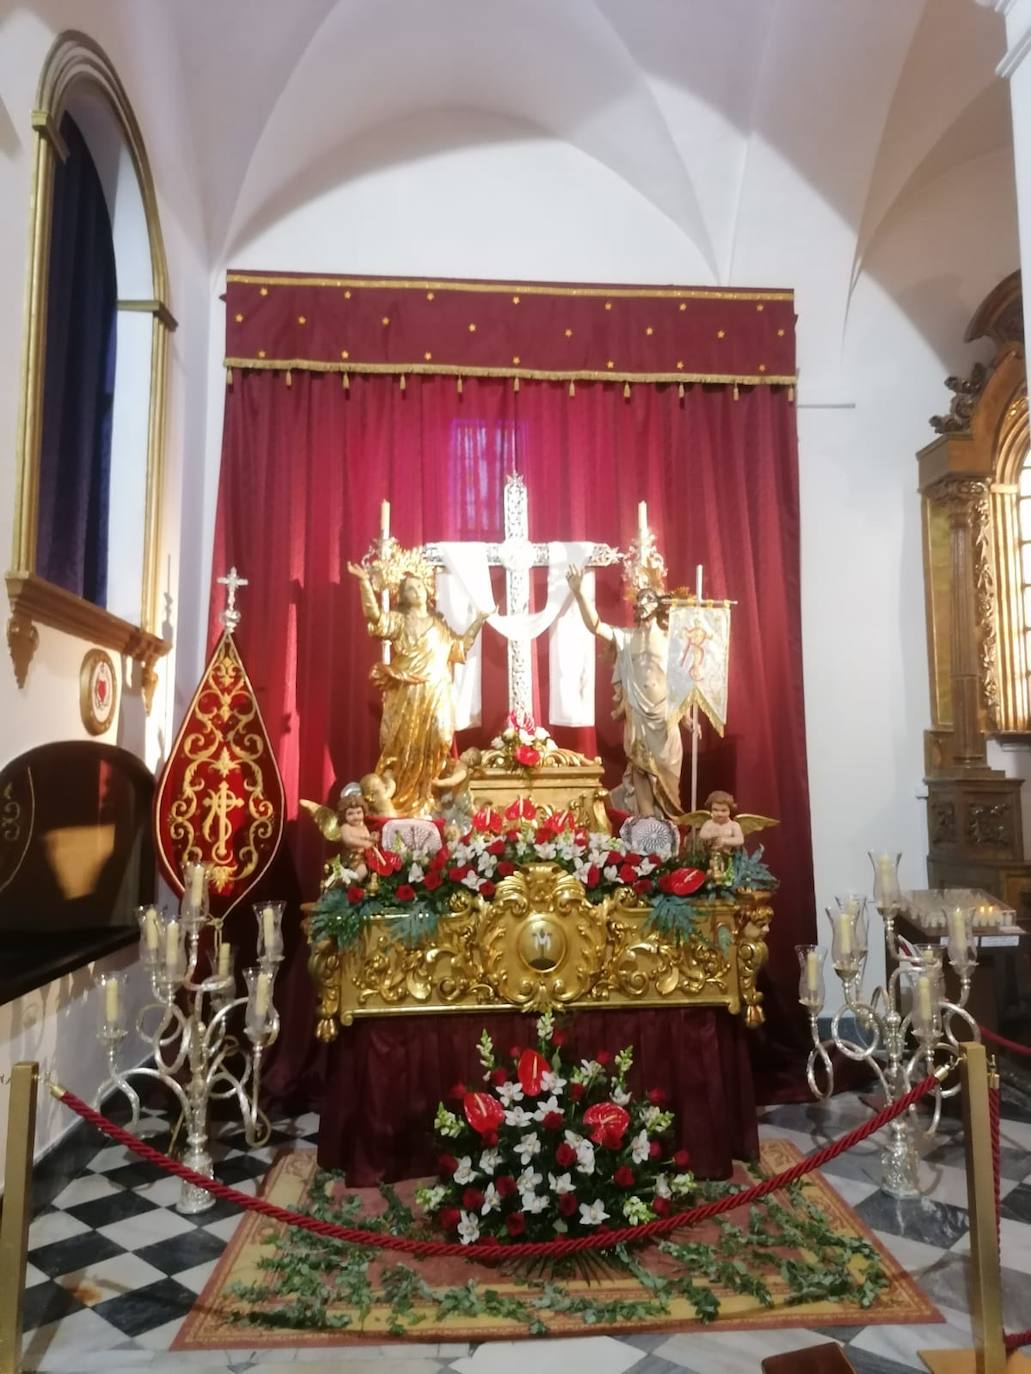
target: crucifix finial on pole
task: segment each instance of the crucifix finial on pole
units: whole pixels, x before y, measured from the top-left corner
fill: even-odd
[[[227,574],[216,578],[217,582],[227,588],[226,606],[220,614],[221,622],[230,634],[234,633],[241,618],[241,613],[236,605],[236,595],[238,588],[249,586],[249,580],[239,576],[236,567],[232,566]]]

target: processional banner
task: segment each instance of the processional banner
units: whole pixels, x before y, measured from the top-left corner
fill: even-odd
[[[668,698],[673,719],[681,718],[696,705],[704,712],[719,735],[723,735],[727,716],[731,606],[724,604],[688,603],[673,603],[669,619]]]

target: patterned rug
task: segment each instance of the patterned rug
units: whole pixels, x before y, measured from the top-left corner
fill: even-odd
[[[392,1329],[388,1304],[374,1300],[362,1324],[343,1329],[271,1328],[238,1319],[248,1306],[230,1290],[237,1284],[259,1284],[271,1295],[275,1292],[273,1276],[258,1263],[274,1253],[281,1226],[247,1212],[173,1344],[172,1350],[206,1350],[230,1348],[329,1347],[362,1344],[382,1345],[393,1340],[460,1342],[526,1338],[529,1334],[524,1321],[458,1311],[442,1317],[436,1304],[414,1300],[413,1314],[423,1320],[400,1337]],[[876,1251],[888,1281],[872,1307],[864,1308],[853,1298],[788,1303],[789,1285],[775,1274],[767,1280],[774,1306],[764,1307],[751,1295],[720,1290],[720,1316],[703,1329],[689,1300],[674,1296],[666,1313],[640,1320],[622,1319],[611,1325],[585,1321],[583,1314],[550,1310],[545,1313],[549,1336],[706,1329],[727,1330],[926,1323],[944,1320],[939,1311],[819,1172],[806,1176],[804,1196],[824,1213],[836,1233],[866,1240]],[[457,1287],[472,1281],[504,1297],[529,1299],[540,1290],[526,1279],[459,1259],[438,1259],[416,1262],[399,1257],[434,1289]],[[284,1207],[303,1205],[316,1168],[314,1151],[284,1154],[267,1174],[262,1196]],[[565,1291],[601,1302],[640,1302],[648,1293],[634,1276],[607,1271],[600,1277],[562,1280]],[[775,1173],[798,1161],[799,1153],[789,1141],[771,1140],[762,1143],[762,1171]],[[678,1242],[716,1240],[720,1234],[714,1222],[674,1236]],[[382,1212],[385,1205],[377,1190],[363,1190],[363,1209],[369,1216]],[[649,1271],[663,1272],[664,1258],[653,1245],[639,1254]],[[397,1185],[398,1196],[408,1203],[417,1185],[414,1181]],[[731,1210],[727,1220],[746,1227],[748,1214]],[[370,1269],[374,1290],[380,1267],[378,1260]],[[784,1258],[811,1259],[802,1250]],[[743,1172],[737,1181],[744,1187],[750,1181]]]

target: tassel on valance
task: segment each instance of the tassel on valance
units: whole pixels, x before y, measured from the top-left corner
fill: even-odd
[[[520,380],[518,376],[513,379],[513,392],[518,393],[520,389]]]
[[[399,388],[402,392],[406,391],[406,378],[404,374],[401,374],[399,380]]]
[[[342,375],[342,390],[349,392],[350,384],[349,374],[345,372]]]
[[[732,396],[735,401],[739,400],[739,387],[736,382],[733,387]]]
[[[570,397],[575,397],[576,392],[575,389],[575,382],[570,379],[568,393]]]
[[[226,368],[226,383],[227,387],[231,387],[233,383],[233,373],[232,368]]]
[[[463,394],[463,384],[462,377],[458,376],[456,383],[456,388],[458,396]]]
[[[288,369],[285,373],[285,383],[288,388],[292,388],[292,371]]]
[[[630,400],[631,395],[631,387],[629,381],[624,383],[623,393],[624,399]]]

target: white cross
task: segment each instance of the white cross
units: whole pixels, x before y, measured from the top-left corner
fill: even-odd
[[[236,606],[236,595],[238,588],[249,586],[249,580],[239,576],[236,567],[232,566],[227,574],[216,579],[219,584],[227,587],[227,600],[226,605],[220,616],[223,625],[231,634],[235,632],[241,618],[241,613]]]
[[[504,542],[486,545],[487,562],[491,566],[504,567],[506,576],[506,610],[508,615],[527,615],[530,610],[530,570],[534,567],[549,567],[550,553],[548,544],[533,543],[529,538],[527,488],[521,475],[513,473],[506,477],[504,495]],[[532,716],[533,706],[531,663],[531,639],[524,637],[508,640],[508,682],[510,711]],[[584,566],[609,566],[621,560],[620,551],[605,544],[594,544],[584,562]],[[441,564],[443,560],[436,544],[424,545],[423,553],[430,562]]]

